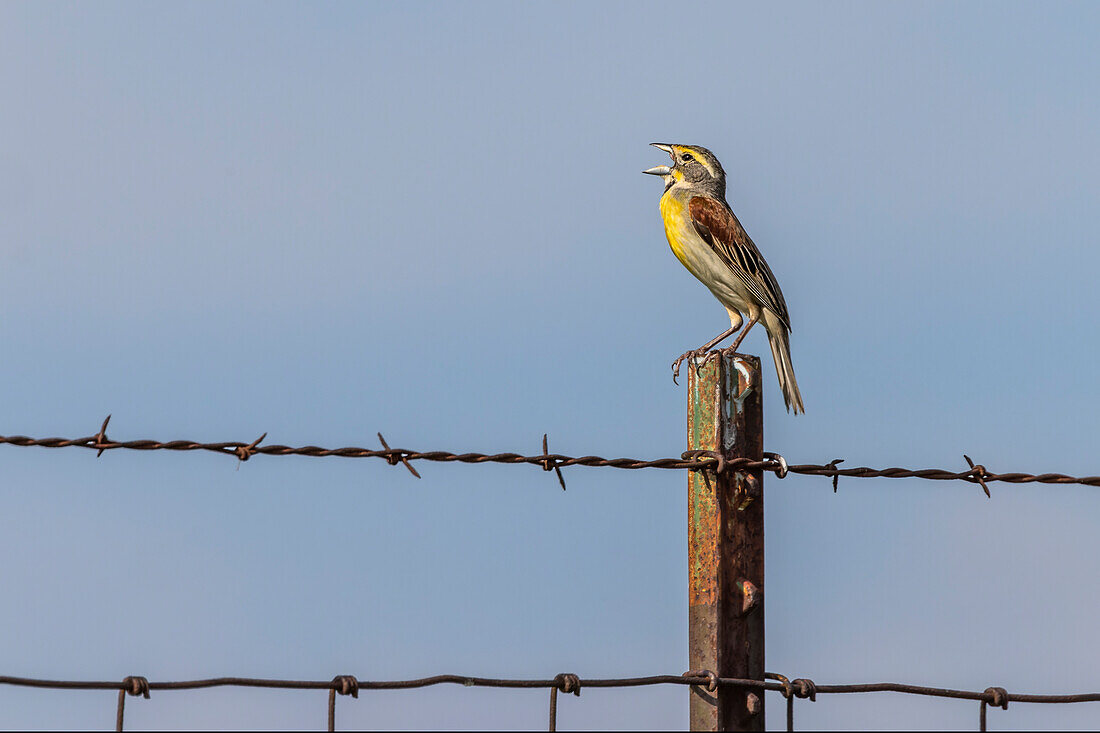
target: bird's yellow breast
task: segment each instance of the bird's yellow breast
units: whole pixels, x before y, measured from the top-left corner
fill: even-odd
[[[667,239],[674,254],[681,263],[690,270],[694,270],[689,263],[686,251],[686,242],[685,238],[692,227],[685,203],[667,192],[660,200],[660,209]]]

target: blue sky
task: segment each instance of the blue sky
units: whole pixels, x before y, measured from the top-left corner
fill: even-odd
[[[651,140],[704,144],[729,171],[728,199],[777,274],[793,317],[792,353],[808,414],[787,416],[770,367],[766,371],[766,447],[794,461],[963,468],[964,451],[994,470],[1100,474],[1097,360],[1100,108],[1095,4],[302,4],[8,4],[0,5],[0,290],[4,434],[87,436],[111,412],[113,438],[182,438],[373,446],[377,430],[403,448],[537,452],[544,431],[560,453],[659,457],[684,450],[685,390],[671,384],[669,362],[727,326],[726,313],[668,252],[656,211],[661,184],[639,171],[664,161]],[[397,678],[447,672],[500,676],[625,675],[678,672],[686,668],[686,477],[678,472],[567,469],[568,493],[537,467],[421,465],[421,482],[381,461],[259,457],[242,465],[216,455],[24,450],[0,448],[1,674],[78,678],[249,676]],[[1096,690],[1099,496],[1095,488],[994,485],[992,501],[971,484],[849,479],[834,496],[826,479],[767,480],[767,668],[824,682],[894,681],[1032,692]],[[511,728],[545,725],[546,693],[448,688],[341,699],[338,722],[349,727]],[[209,691],[159,694],[127,705],[133,727],[321,727],[323,693]],[[879,694],[798,704],[799,728],[976,727],[977,705]],[[684,690],[586,691],[561,703],[561,728],[685,727]],[[114,694],[0,689],[4,728],[110,726]],[[991,728],[1095,727],[1096,705],[1042,709],[1017,704],[991,714]],[[762,331],[745,343],[771,363]],[[782,725],[779,697],[767,708],[772,727]]]

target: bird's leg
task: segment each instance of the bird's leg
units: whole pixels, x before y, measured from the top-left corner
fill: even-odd
[[[703,353],[707,352],[719,343],[737,332],[740,326],[732,327],[726,331],[720,334],[699,348],[697,351]]]
[[[747,334],[751,329],[759,320],[759,316],[758,315],[751,318],[748,323],[738,336],[731,348],[735,353],[736,351]]]
[[[694,358],[706,354],[709,350],[722,341],[737,332],[737,327],[731,327],[730,329],[722,333],[697,349],[686,352],[676,359],[672,365],[674,383],[678,384],[677,379],[679,375],[680,366],[683,361],[690,358],[694,361]]]

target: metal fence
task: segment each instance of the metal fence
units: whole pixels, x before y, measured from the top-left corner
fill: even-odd
[[[358,458],[380,458],[393,465],[401,464],[419,479],[421,474],[411,465],[413,461],[437,462],[523,464],[538,466],[547,471],[555,471],[563,490],[566,486],[560,469],[573,466],[606,467],[632,470],[650,468],[690,470],[709,469],[722,473],[728,470],[761,469],[782,478],[790,473],[832,478],[834,492],[840,477],[863,478],[914,478],[939,481],[950,480],[965,481],[977,484],[990,496],[988,484],[994,482],[1060,484],[1074,484],[1100,487],[1100,476],[1077,477],[1058,473],[1033,474],[1020,472],[997,473],[963,455],[968,466],[966,470],[852,467],[839,468],[844,459],[835,459],[824,464],[793,464],[779,454],[767,453],[761,462],[743,458],[730,459],[716,451],[692,450],[675,457],[653,459],[607,458],[592,455],[576,456],[549,453],[547,435],[543,436],[542,453],[531,455],[512,453],[455,453],[441,450],[425,451],[390,447],[381,433],[377,434],[381,448],[375,449],[352,446],[332,448],[310,445],[295,447],[277,444],[262,445],[267,433],[252,441],[202,442],[187,440],[160,441],[152,439],[114,440],[107,437],[109,414],[96,434],[80,438],[34,438],[22,435],[0,436],[0,444],[27,447],[63,448],[74,447],[97,451],[97,457],[110,450],[161,451],[204,451],[234,457],[243,462],[256,455]]]
[[[990,482],[1100,485],[1100,476],[1076,477],[1058,473],[996,473],[964,456],[968,467],[964,470],[853,467],[840,469],[841,458],[822,464],[793,464],[779,454],[767,453],[762,461],[730,456],[718,451],[692,450],[675,457],[645,459],[551,454],[544,435],[541,453],[529,455],[514,453],[459,453],[391,448],[379,432],[380,448],[263,445],[266,433],[254,441],[202,442],[190,440],[157,441],[152,439],[116,440],[107,437],[109,415],[96,434],[80,438],[34,438],[20,435],[0,436],[0,444],[23,447],[95,449],[97,457],[110,450],[160,451],[207,451],[246,461],[255,456],[296,456],[382,459],[395,466],[400,464],[420,479],[414,461],[439,462],[525,464],[554,472],[562,489],[566,489],[562,468],[581,466],[635,470],[648,468],[705,472],[720,475],[741,471],[769,471],[780,479],[791,473],[831,478],[834,492],[839,478],[907,478],[960,481],[978,485],[989,496]],[[444,675],[408,680],[360,680],[350,675],[339,675],[328,681],[228,677],[194,680],[153,682],[135,675],[120,681],[72,681],[0,676],[0,684],[63,690],[117,690],[116,730],[123,730],[126,696],[149,698],[152,691],[188,690],[221,687],[328,690],[328,730],[335,730],[336,695],[359,697],[359,691],[409,689],[449,684],[479,687],[549,690],[549,730],[556,730],[558,692],[577,695],[585,688],[616,688],[661,685],[686,685],[701,695],[727,689],[775,692],[786,698],[786,729],[794,730],[795,699],[815,701],[818,694],[893,693],[971,700],[979,703],[979,729],[985,731],[988,706],[1007,710],[1009,702],[1049,704],[1100,702],[1100,693],[1046,694],[1009,693],[1002,687],[988,687],[981,691],[929,687],[898,683],[818,684],[808,679],[790,679],[780,674],[766,673],[763,680],[723,677],[710,670],[694,670],[685,673],[642,677],[583,679],[573,674],[560,674],[551,679],[509,679]]]
[[[351,675],[338,675],[330,681],[320,681],[227,677],[193,680],[152,682],[143,677],[131,676],[119,681],[69,681],[0,676],[0,684],[64,690],[117,690],[116,731],[123,731],[126,695],[150,699],[150,691],[190,690],[220,687],[257,688],[328,691],[328,731],[335,731],[336,696],[343,695],[358,699],[361,690],[392,690],[421,688],[444,684],[456,684],[472,687],[549,690],[549,731],[556,730],[558,692],[579,695],[584,688],[621,688],[672,684],[695,687],[701,691],[713,692],[723,687],[779,692],[786,700],[786,730],[794,731],[794,702],[796,698],[815,702],[818,694],[843,694],[888,692],[944,698],[979,701],[979,730],[986,731],[987,708],[991,706],[1007,710],[1009,702],[1052,704],[1100,702],[1100,692],[1058,695],[1009,693],[1002,687],[990,687],[980,691],[928,687],[895,683],[823,685],[808,679],[789,679],[783,675],[768,673],[765,680],[722,678],[705,669],[677,675],[661,675],[627,678],[581,678],[573,674],[560,674],[552,679],[509,679],[440,675],[418,679],[362,681]]]

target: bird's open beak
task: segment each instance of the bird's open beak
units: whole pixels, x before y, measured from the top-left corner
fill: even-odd
[[[667,176],[671,174],[671,168],[667,166],[657,166],[644,171],[643,173],[652,175]],[[658,143],[651,143],[651,145],[669,154],[675,161],[674,152],[672,146],[668,144]]]

